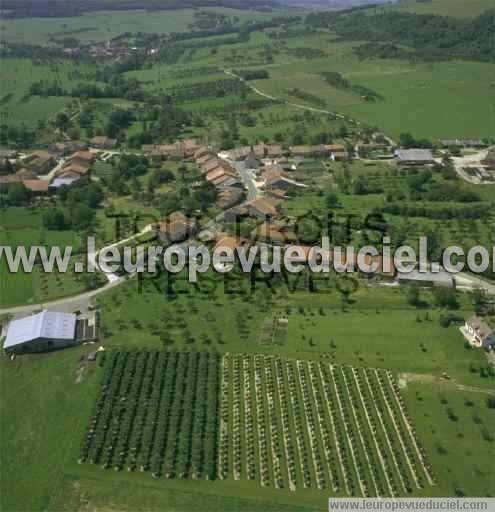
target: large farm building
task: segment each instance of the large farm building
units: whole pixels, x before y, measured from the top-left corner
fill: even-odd
[[[7,353],[39,352],[68,347],[78,344],[85,340],[94,338],[94,325],[88,325],[88,319],[78,319],[77,314],[43,310],[39,313],[11,321],[8,326],[5,341],[3,347]]]

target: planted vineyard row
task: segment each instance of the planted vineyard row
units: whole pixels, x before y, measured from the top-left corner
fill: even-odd
[[[220,359],[217,355],[205,352],[197,353],[142,351],[115,351],[110,353],[105,366],[99,395],[95,403],[93,413],[81,446],[79,461],[100,465],[104,468],[150,471],[154,477],[215,479],[217,472],[217,436]]]
[[[335,494],[357,496],[402,496],[434,483],[434,477],[426,455],[392,374],[382,370],[337,366],[322,362],[293,360],[257,354],[226,354],[170,352],[144,351],[113,351],[107,358],[100,389],[89,425],[81,446],[80,461],[120,470],[150,472],[156,478],[232,479],[257,481],[262,486],[282,489],[313,488]]]
[[[263,486],[271,486],[281,489],[314,488],[340,494],[370,496],[400,496],[434,483],[432,471],[392,375],[387,371],[330,365],[322,362],[289,360],[272,356],[239,354],[226,354],[222,361],[221,413],[219,443],[218,474],[221,479],[227,478],[256,480]]]

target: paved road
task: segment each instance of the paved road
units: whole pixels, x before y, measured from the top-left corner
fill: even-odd
[[[22,306],[11,307],[0,309],[0,315],[9,314],[28,314],[38,310],[46,308],[50,309],[56,307],[60,310],[71,311],[86,309],[90,299],[124,282],[129,277],[111,273],[103,273],[107,280],[107,284],[97,289],[71,296],[41,303]],[[140,232],[127,238],[106,246],[107,247],[116,247],[130,242],[151,230],[151,224],[143,228]],[[99,267],[95,264],[96,260],[96,256],[100,253],[102,248],[94,253],[88,255],[88,258],[98,271],[100,271]],[[101,260],[105,263],[105,258]]]
[[[56,308],[57,310],[72,311],[82,310],[86,308],[92,298],[112,288],[121,284],[122,280],[107,283],[107,284],[100,288],[86,292],[73,296],[35,304],[4,308],[0,309],[0,315],[12,314],[13,315],[26,315],[42,309],[51,309]]]
[[[61,169],[65,163],[65,158],[61,158],[53,169],[49,170],[51,171],[45,175],[41,175],[40,174],[39,179],[43,180],[47,180],[51,181],[55,176],[57,172]]]
[[[239,174],[243,183],[247,190],[247,201],[256,199],[259,195],[259,190],[256,185],[253,175],[252,171],[248,170],[244,165],[243,162],[231,162],[231,163]]]

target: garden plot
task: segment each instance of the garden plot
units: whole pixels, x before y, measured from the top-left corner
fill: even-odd
[[[217,458],[217,425],[218,421],[217,404],[220,360],[217,355],[205,352],[199,353],[143,351],[113,351],[107,358],[101,387],[87,431],[82,443],[79,462],[84,462],[101,465],[104,469],[150,471],[153,477],[177,478],[212,479],[216,476]]]
[[[435,484],[433,473],[392,374],[383,370],[333,365],[325,362],[293,360],[272,356],[245,354],[225,354],[222,361],[221,412],[219,446],[218,475],[222,480],[226,478],[256,480],[262,485],[283,489],[311,488],[344,495],[381,496],[402,496]]]
[[[208,352],[115,351],[106,356],[101,387],[81,448],[79,463],[97,464],[106,469],[148,472],[155,478],[208,479],[257,482],[263,487],[289,491],[310,489],[336,495],[365,496],[402,496],[417,492],[435,484],[432,470],[392,374],[385,370],[334,365],[327,362],[295,360],[260,354],[225,354],[221,356]]]

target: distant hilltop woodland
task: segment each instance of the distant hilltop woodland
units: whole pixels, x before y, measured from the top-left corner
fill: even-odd
[[[3,0],[2,5],[2,17],[7,18],[32,17],[57,17],[78,16],[86,12],[106,10],[169,10],[202,7],[221,7],[241,9],[249,9],[261,11],[280,7],[280,3],[274,0],[74,0],[70,2],[63,0]]]

